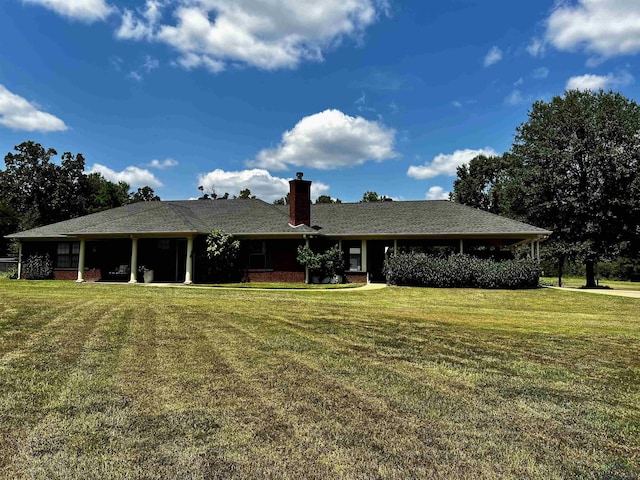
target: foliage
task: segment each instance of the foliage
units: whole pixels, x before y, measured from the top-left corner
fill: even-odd
[[[319,196],[318,196],[315,202],[315,204],[339,204],[343,202],[338,198],[334,199],[331,196],[327,195],[321,195]]]
[[[528,121],[518,127],[513,151],[522,161],[515,184],[519,190],[518,201],[513,204],[529,222],[554,231],[550,244],[559,262],[565,259],[578,259],[586,264],[587,286],[594,286],[594,266],[597,261],[610,258],[618,254],[636,237],[640,220],[640,137],[640,108],[637,103],[613,92],[567,91],[563,97],[555,97],[549,102],[538,101],[532,106]]]
[[[519,165],[518,158],[506,152],[501,156],[488,157],[484,155],[480,155],[474,158],[468,164],[463,164],[457,168],[457,178],[454,183],[451,199],[457,202],[496,214],[507,214],[511,211],[510,206],[509,185],[507,181]]]
[[[337,244],[324,252],[315,253],[309,246],[298,246],[297,262],[301,265],[309,269],[310,274],[321,278],[339,276],[344,272],[344,254]]]
[[[50,254],[32,254],[23,261],[22,270],[24,278],[28,280],[44,280],[53,278],[53,263],[49,255]]]
[[[136,193],[134,193],[132,199],[132,203],[143,201],[159,201],[162,199],[157,195],[156,195],[153,189],[148,186],[144,186],[143,188],[138,188]]]
[[[439,257],[418,253],[404,253],[393,255],[386,259],[384,267],[387,283],[394,285],[416,286],[446,288],[507,288],[511,289],[536,288],[539,282],[540,270],[536,262],[532,260],[507,260],[498,262],[491,259],[482,259],[463,254],[458,254],[447,257]]]
[[[279,198],[281,199],[277,199],[272,203],[275,205],[289,205],[290,198],[290,194],[289,191],[286,195],[286,196]]]
[[[235,197],[234,195],[234,198],[247,199],[255,199],[257,198],[256,195],[252,195],[250,189],[247,188],[240,191],[239,196]]]
[[[240,241],[233,238],[233,236],[220,230],[212,230],[206,240],[206,249],[207,269],[209,278],[215,281],[227,281],[232,280],[237,272],[237,260],[240,249]]]
[[[392,198],[388,197],[385,195],[379,195],[377,192],[373,191],[365,191],[362,198],[359,203],[375,202],[390,201],[392,201]]]
[[[46,149],[36,142],[26,141],[14,147],[15,153],[8,152],[4,159],[6,168],[0,171],[0,236],[19,230],[24,230],[123,205],[130,202],[129,185],[124,182],[116,184],[107,180],[98,173],[84,174],[85,160],[81,153],[74,155],[69,152],[62,153],[59,165],[53,162],[53,157],[58,154],[54,148]],[[4,249],[7,245],[0,244],[0,249]],[[152,190],[145,186],[142,191]]]

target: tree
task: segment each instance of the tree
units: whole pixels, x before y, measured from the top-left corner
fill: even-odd
[[[4,238],[4,236],[15,232],[18,228],[19,220],[17,215],[11,206],[0,199],[0,256],[8,253],[10,241]]]
[[[92,173],[83,177],[82,181],[86,199],[86,213],[93,213],[129,204],[131,200],[129,193],[130,186],[125,182],[114,183],[107,180],[99,173]]]
[[[290,193],[288,192],[285,196],[281,198],[274,201],[273,204],[276,205],[289,205]]]
[[[334,199],[332,198],[328,195],[321,195],[316,199],[315,204],[326,204],[341,203],[343,202],[339,199]]]
[[[239,196],[236,198],[245,199],[256,199],[256,197],[255,195],[251,195],[251,192],[249,188],[241,190]]]
[[[630,246],[637,237],[640,219],[640,108],[637,103],[613,92],[594,92],[572,90],[547,102],[539,101],[534,103],[528,115],[528,121],[518,127],[513,152],[519,159],[520,165],[510,181],[512,187],[519,192],[516,196],[520,200],[512,205],[514,213],[522,215],[529,222],[554,231],[548,246],[560,265],[567,259],[575,259],[585,263],[587,288],[595,286],[595,265],[597,261],[610,258]]]
[[[454,182],[453,191],[450,196],[453,201],[497,214],[509,214],[512,210],[511,206],[513,199],[512,191],[509,181],[519,166],[519,158],[509,153],[505,153],[501,156],[491,156],[479,155],[475,157],[468,164],[463,164],[457,168],[457,178]]]
[[[391,201],[393,200],[391,198],[384,195],[379,195],[377,192],[373,191],[366,191],[363,195],[362,200],[361,198],[360,203],[372,202]]]
[[[209,277],[215,281],[228,281],[233,277],[236,272],[236,264],[240,248],[240,241],[236,239],[231,235],[219,230],[212,230],[207,237],[206,242],[207,273]]]
[[[159,201],[162,199],[157,195],[156,195],[153,189],[148,186],[144,186],[143,188],[138,188],[137,192],[133,195],[132,199],[132,203],[143,201]]]

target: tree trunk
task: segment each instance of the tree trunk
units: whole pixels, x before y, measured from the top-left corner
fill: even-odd
[[[594,288],[597,286],[595,280],[595,262],[591,261],[587,261],[585,262],[586,270],[586,288]]]
[[[564,261],[564,256],[560,256],[558,260],[558,286],[562,288],[562,277]]]

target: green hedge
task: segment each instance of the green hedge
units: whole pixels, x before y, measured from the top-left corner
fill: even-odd
[[[384,271],[388,284],[394,285],[451,288],[497,288],[512,289],[535,288],[539,285],[540,269],[536,261],[530,260],[514,260],[496,261],[489,259],[482,259],[468,255],[458,254],[444,258],[418,253],[404,253],[389,257],[385,262]]]

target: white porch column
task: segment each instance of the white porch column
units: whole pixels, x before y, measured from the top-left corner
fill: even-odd
[[[536,243],[536,257],[538,264],[540,261],[540,240],[537,240]]]
[[[137,274],[138,264],[137,266],[138,261],[137,257],[138,243],[138,238],[134,237],[132,239],[131,263],[130,268],[131,268],[130,277],[129,283],[137,283]]]
[[[459,253],[462,254],[464,253],[464,243],[462,237],[459,241]]]
[[[79,248],[79,256],[77,274],[77,278],[76,283],[80,283],[84,282],[84,277],[83,279],[85,264],[86,240],[81,238]]]
[[[193,266],[193,237],[188,237],[187,240],[186,263],[186,269],[184,285],[185,284],[189,285],[192,284]]]
[[[369,283],[368,263],[367,260],[367,241],[368,240],[365,239],[361,240],[361,260],[362,266],[361,264],[362,271],[367,272],[366,279],[367,277],[367,283]]]
[[[308,284],[310,283],[310,279],[309,270],[308,266],[305,266],[305,283]],[[308,249],[310,245],[309,239],[308,237],[305,237],[305,244]]]
[[[530,243],[531,249],[530,256],[531,260],[535,259],[535,253],[534,249],[535,249],[534,243],[536,242],[532,242]]]
[[[23,246],[21,240],[17,243],[19,244],[18,257],[18,265],[17,278],[21,280],[22,268],[22,248]]]

